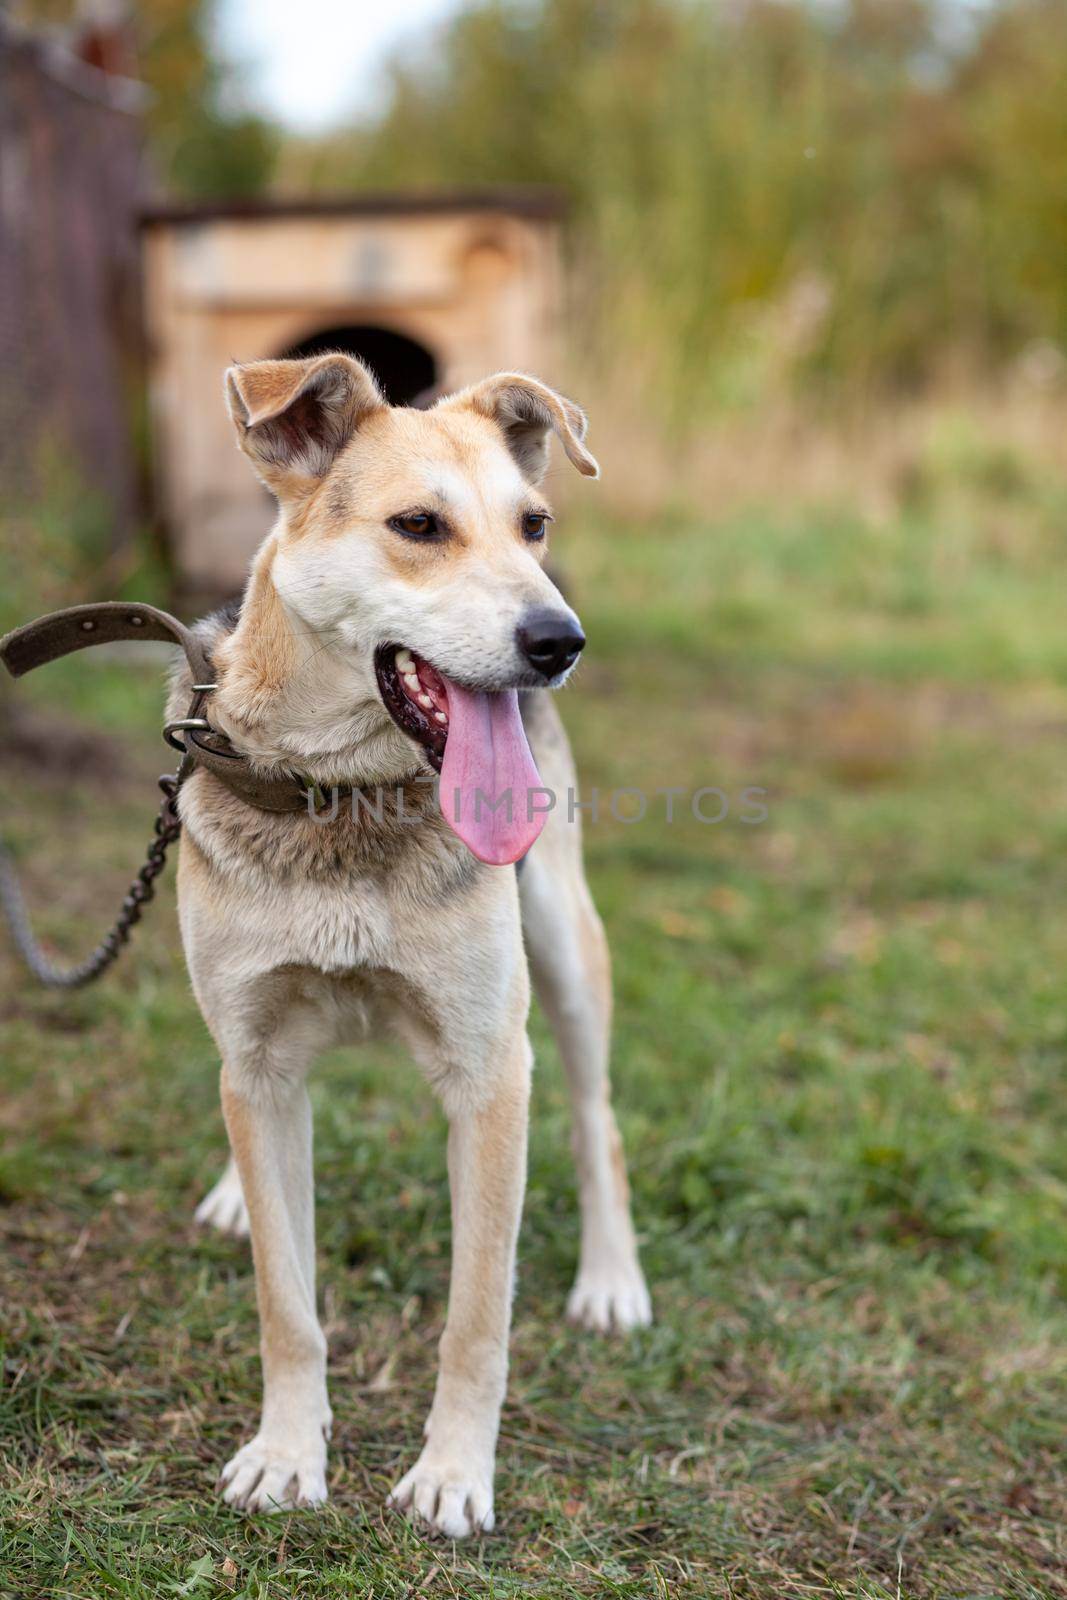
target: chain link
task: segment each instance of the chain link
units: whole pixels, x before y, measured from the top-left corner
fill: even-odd
[[[168,848],[180,835],[181,823],[177,810],[177,797],[192,765],[186,756],[175,774],[162,776],[158,781],[164,797],[154,824],[154,835],[147,848],[146,858],[123,901],[120,912],[109,932],[83,961],[71,967],[58,967],[48,958],[33,933],[14,862],[5,845],[0,840],[0,906],[22,959],[41,984],[68,989],[84,986],[102,975],[121,954],[146,905],[155,897],[155,881],[165,867]]]

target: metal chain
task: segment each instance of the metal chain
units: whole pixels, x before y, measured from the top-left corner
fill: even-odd
[[[90,955],[78,964],[65,968],[56,966],[44,952],[33,933],[13,859],[0,840],[0,906],[22,959],[41,984],[68,989],[84,986],[105,973],[126,945],[133,927],[140,921],[143,909],[155,896],[155,882],[166,864],[167,849],[180,835],[181,824],[176,805],[178,794],[193,764],[186,756],[175,774],[162,776],[158,781],[164,797],[154,824],[154,836],[147,847],[146,858],[125,897],[116,922]]]

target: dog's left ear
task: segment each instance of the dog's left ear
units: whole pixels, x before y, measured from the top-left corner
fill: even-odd
[[[599,465],[583,444],[588,422],[580,407],[535,378],[519,373],[499,373],[440,403],[449,407],[467,406],[492,419],[501,427],[510,450],[529,483],[539,482],[548,466],[548,433],[555,432],[571,462],[584,477],[599,477]]]
[[[364,416],[387,405],[371,373],[355,358],[339,353],[298,360],[262,360],[232,367],[226,373],[226,395],[241,449],[249,456],[259,476],[278,498],[305,493],[324,477]]]

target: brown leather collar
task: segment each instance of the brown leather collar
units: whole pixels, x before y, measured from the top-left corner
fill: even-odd
[[[165,735],[193,766],[211,772],[244,802],[267,812],[290,813],[313,810],[322,803],[322,791],[295,773],[257,774],[245,756],[233,749],[227,737],[213,729],[203,711],[214,685],[213,665],[200,637],[171,615],[153,606],[116,601],[72,607],[45,616],[14,630],[0,640],[0,659],[14,678],[77,650],[101,644],[144,639],[176,644],[183,650],[192,672],[193,698],[185,718],[168,725]]]

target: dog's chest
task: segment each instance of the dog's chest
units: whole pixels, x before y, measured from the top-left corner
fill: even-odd
[[[383,885],[354,876],[349,882],[333,885],[291,883],[252,897],[252,926],[246,930],[276,962],[311,967],[329,974],[391,966],[401,938],[402,923],[393,897]]]
[[[344,811],[332,822],[320,823],[307,816],[274,816],[239,804],[218,785],[190,783],[182,806],[185,833],[211,870],[197,877],[196,899],[211,901],[213,919],[228,929],[229,965],[240,951],[240,964],[261,970],[287,963],[331,973],[395,966],[398,953],[409,948],[414,930],[430,925],[445,907],[452,907],[472,887],[481,869],[448,831],[438,815],[428,810],[409,825],[368,827],[365,817]]]

